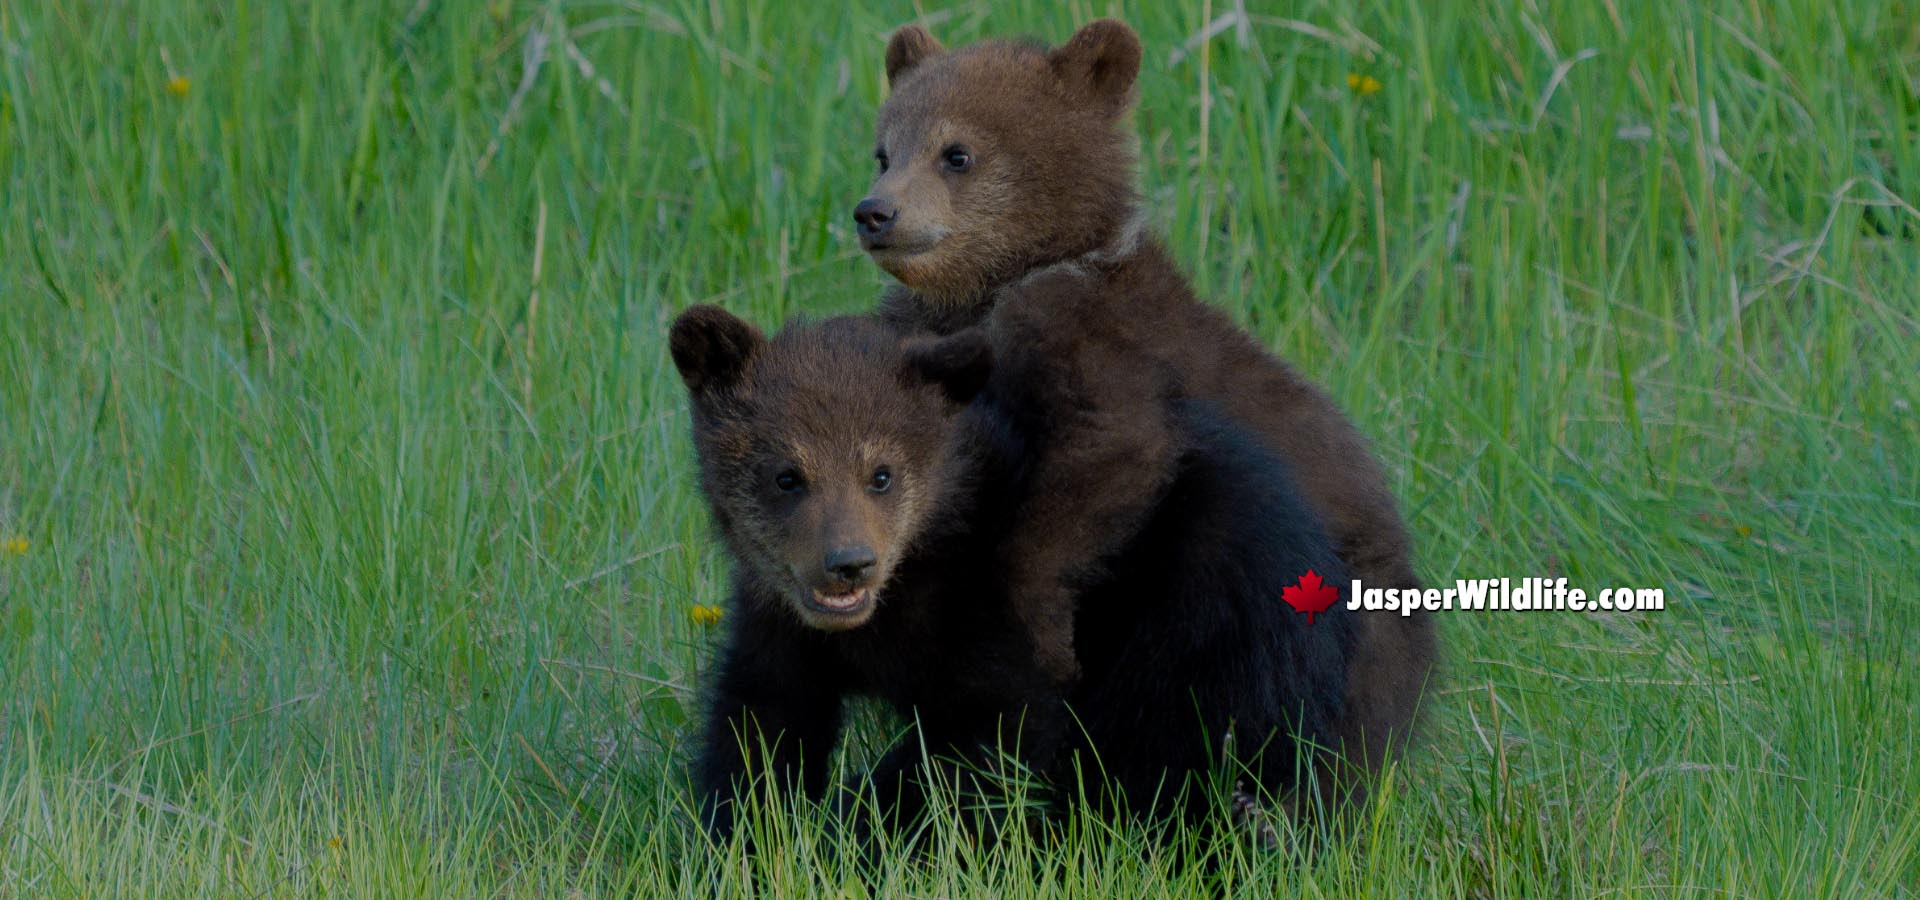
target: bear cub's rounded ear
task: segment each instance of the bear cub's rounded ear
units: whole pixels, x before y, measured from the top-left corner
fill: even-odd
[[[930,384],[940,388],[948,400],[956,404],[967,404],[985,387],[993,367],[992,346],[983,328],[973,327],[943,338],[913,338],[905,343],[902,378],[910,383]]]
[[[944,48],[932,34],[919,25],[907,25],[896,30],[890,38],[885,53],[885,65],[889,86],[896,86],[902,76],[926,60],[944,52]]]
[[[715,305],[701,304],[688,308],[673,323],[670,333],[670,350],[676,366],[689,391],[697,395],[709,389],[725,386],[737,380],[747,363],[766,341],[761,333],[751,324]]]
[[[1067,42],[1049,53],[1049,64],[1055,75],[1070,85],[1085,91],[1117,112],[1126,109],[1131,104],[1131,90],[1140,68],[1143,50],[1139,38],[1129,26],[1115,19],[1100,19],[1085,25],[1073,34]]]

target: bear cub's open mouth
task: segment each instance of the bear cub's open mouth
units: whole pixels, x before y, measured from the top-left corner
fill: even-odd
[[[829,593],[816,588],[810,592],[810,604],[816,611],[837,615],[849,615],[863,611],[871,599],[872,587],[861,587],[839,594]]]

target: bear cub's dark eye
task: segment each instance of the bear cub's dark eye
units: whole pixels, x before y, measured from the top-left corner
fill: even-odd
[[[795,493],[804,487],[804,481],[798,472],[791,469],[781,471],[775,476],[774,483],[777,489],[785,493]]]
[[[875,158],[878,164],[879,172],[884,173],[888,170],[889,160],[887,155],[884,150],[876,150],[875,154]]]
[[[949,147],[942,153],[943,163],[948,170],[954,172],[964,172],[971,168],[973,161],[972,155],[965,146],[956,144]]]
[[[875,470],[871,477],[869,490],[874,493],[885,493],[890,487],[893,479],[889,467],[883,466]]]

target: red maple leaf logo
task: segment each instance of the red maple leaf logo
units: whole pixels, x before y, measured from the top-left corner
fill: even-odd
[[[1282,600],[1297,611],[1307,614],[1309,625],[1313,624],[1315,614],[1326,611],[1338,601],[1338,588],[1325,584],[1320,576],[1311,570],[1298,579],[1297,586],[1283,587]]]

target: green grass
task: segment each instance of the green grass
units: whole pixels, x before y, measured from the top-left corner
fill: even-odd
[[[795,313],[865,309],[883,282],[849,236],[847,212],[866,187],[884,34],[915,14],[900,2],[851,12],[758,2],[0,3],[0,539],[25,539],[0,556],[0,896],[827,894],[868,890],[826,859],[817,816],[772,816],[757,859],[704,851],[684,828],[686,738],[713,635],[688,610],[721,597],[726,574],[692,484],[683,399],[660,339],[676,310],[709,299],[770,324]],[[1307,862],[1241,855],[1220,876],[1231,894],[1920,896],[1920,424],[1920,33],[1898,3],[1457,3],[1362,2],[1254,5],[1255,21],[1170,60],[1207,14],[1169,4],[964,5],[936,15],[945,41],[1030,32],[1057,40],[1095,14],[1126,15],[1149,44],[1137,120],[1155,223],[1205,292],[1333,392],[1388,461],[1429,579],[1563,574],[1577,586],[1660,585],[1670,608],[1636,615],[1442,615],[1446,661],[1424,742],[1365,813],[1363,835]],[[926,864],[890,863],[875,895],[1182,896],[1206,886],[1126,834],[1087,827],[1055,846],[979,851],[944,839]],[[543,67],[523,75],[533,35],[546,35]],[[1347,74],[1376,76],[1384,89],[1359,97]]]

